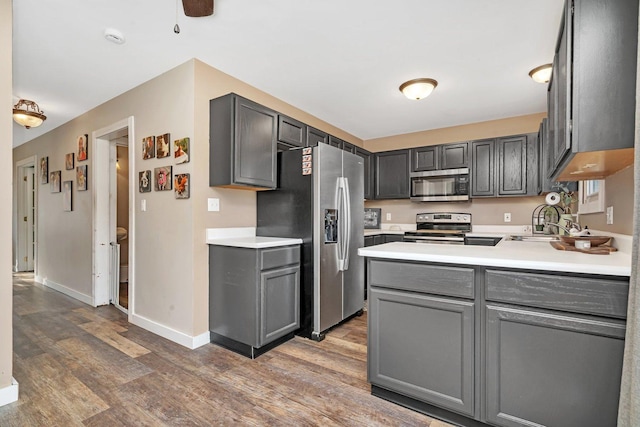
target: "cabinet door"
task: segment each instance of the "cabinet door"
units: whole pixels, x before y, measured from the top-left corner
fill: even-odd
[[[364,246],[367,247],[372,246],[376,243],[374,243],[375,239],[375,236],[365,236],[364,239]]]
[[[427,146],[425,147],[415,148],[410,150],[411,156],[411,172],[415,172],[437,170],[439,167],[440,156],[439,155],[439,146]]]
[[[472,156],[471,181],[471,197],[496,197],[495,184],[495,139],[476,141],[471,142]]]
[[[362,158],[364,162],[364,199],[372,200],[374,195],[373,192],[374,175],[373,160],[373,154],[366,150],[362,148],[355,146],[354,153]]]
[[[403,240],[403,235],[389,234],[385,234],[384,237],[384,243],[395,242],[402,242]]]
[[[410,158],[409,149],[399,150],[375,153],[375,167],[376,171],[375,184],[375,199],[408,199],[410,196],[410,183],[409,178]]]
[[[320,143],[328,143],[329,135],[326,133],[307,125],[307,139],[306,143],[308,147],[316,146]]]
[[[343,141],[342,149],[345,151],[352,153],[356,153],[356,148],[358,147],[345,141]]]
[[[277,147],[276,143],[277,123],[277,113],[263,106],[237,96],[235,107],[235,137],[233,146],[234,150],[233,160],[234,164],[234,183],[271,188],[276,188],[277,171],[276,160]]]
[[[299,304],[300,272],[299,265],[260,272],[260,321],[259,342],[258,346],[262,346],[272,341],[298,329],[300,325]]]
[[[373,244],[373,245],[377,245],[385,243],[383,235],[376,235],[372,237],[374,237]]]
[[[507,427],[542,426],[581,427],[588,426],[616,426],[625,332],[624,322],[611,321],[601,318],[580,317],[488,305],[487,309],[486,348],[486,391],[487,421],[494,425]]]
[[[556,54],[556,62],[553,66],[554,71],[555,99],[555,123],[553,159],[552,168],[556,171],[560,164],[571,149],[571,131],[570,127],[571,119],[571,78],[572,74],[571,69],[572,65],[571,60],[572,16],[571,7],[571,1],[567,1],[566,7]]]
[[[441,162],[440,169],[451,169],[468,167],[468,143],[464,142],[465,143],[448,144],[442,145],[440,149],[441,153]]]
[[[498,154],[498,196],[511,195],[526,195],[527,191],[527,136],[524,135],[505,138],[498,138],[496,143]]]
[[[329,135],[329,137],[328,141],[329,145],[342,149],[343,147],[343,143],[344,141],[338,138],[331,135]]]
[[[432,297],[424,294],[388,290],[372,287],[369,294],[369,330],[368,341],[369,347],[368,378],[371,384],[469,416],[474,416],[474,302]]]
[[[278,115],[278,141],[292,147],[302,147],[306,146],[306,141],[307,127],[304,123],[283,115]]]

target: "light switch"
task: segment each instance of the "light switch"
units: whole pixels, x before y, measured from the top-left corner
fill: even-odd
[[[141,199],[141,211],[143,211],[143,212],[147,210],[146,199]]]
[[[219,198],[208,198],[208,211],[212,212],[213,211],[220,211],[220,203]]]

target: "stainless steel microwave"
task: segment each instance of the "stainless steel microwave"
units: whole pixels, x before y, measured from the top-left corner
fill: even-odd
[[[469,168],[456,169],[416,172],[410,174],[411,184],[411,200],[424,202],[435,201],[464,201],[469,200]]]

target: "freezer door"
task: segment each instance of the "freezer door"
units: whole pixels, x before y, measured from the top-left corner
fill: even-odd
[[[314,332],[319,334],[342,320],[342,273],[339,268],[339,253],[342,241],[342,237],[339,231],[342,226],[342,222],[346,220],[340,207],[339,185],[342,169],[342,150],[320,143],[313,151],[314,211]]]
[[[346,318],[363,309],[364,305],[364,259],[357,254],[358,248],[364,247],[364,162],[362,158],[352,153],[343,152],[343,173],[344,179],[348,184],[348,190],[351,218],[348,219],[349,240],[350,244],[346,251],[347,268],[343,273],[343,309],[342,318]]]

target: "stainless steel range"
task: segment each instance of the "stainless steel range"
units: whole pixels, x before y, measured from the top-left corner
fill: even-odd
[[[416,231],[405,232],[403,239],[406,242],[430,243],[447,244],[456,244],[465,245],[465,234],[471,232],[471,214],[467,213],[455,213],[440,212],[436,213],[421,213],[416,215]]]

